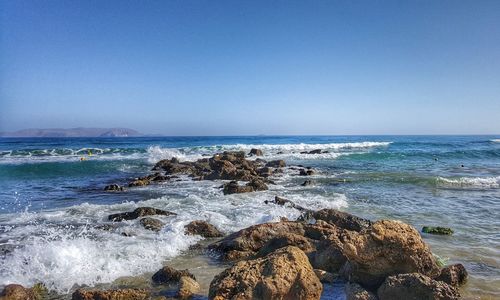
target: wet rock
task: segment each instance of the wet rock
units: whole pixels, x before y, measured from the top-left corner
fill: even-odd
[[[136,219],[140,217],[152,215],[165,215],[163,216],[178,215],[175,213],[158,209],[150,207],[140,207],[131,212],[126,212],[122,213],[112,214],[108,216],[108,220],[118,222],[116,221],[131,220]]]
[[[195,221],[193,221],[186,225],[185,228],[185,233],[189,235],[199,235],[206,238],[221,237],[223,236],[223,233],[220,231],[213,225],[205,221],[199,220]]]
[[[373,293],[365,289],[360,285],[356,283],[347,283],[345,286],[346,300],[378,300],[377,296]]]
[[[275,160],[267,162],[265,166],[267,167],[278,168],[286,167],[286,164],[284,160]]]
[[[422,228],[422,232],[424,233],[442,235],[451,235],[454,233],[452,229],[444,227],[435,227],[425,226]]]
[[[313,170],[309,170],[301,169],[299,173],[300,176],[309,176],[314,175],[314,171]]]
[[[105,186],[104,190],[107,191],[123,191],[124,189],[123,187],[117,184],[113,184]]]
[[[146,186],[150,184],[150,181],[146,179],[136,179],[128,184],[129,187],[131,187]]]
[[[348,213],[333,209],[324,209],[317,211],[309,211],[302,215],[298,220],[307,220],[312,218],[318,220],[322,220],[340,227],[345,229],[359,232],[360,231],[369,227],[372,223],[371,221],[352,215]]]
[[[140,224],[146,229],[151,230],[157,232],[161,231],[161,230],[165,225],[166,224],[161,221],[157,219],[149,217],[145,217],[140,220]]]
[[[40,299],[40,295],[36,293],[33,289],[23,287],[22,285],[14,284],[10,284],[6,286],[5,286],[3,290],[0,294],[0,300],[38,300]]]
[[[456,264],[448,266],[447,266],[442,269],[438,277],[435,278],[435,280],[444,282],[455,287],[463,285],[467,281],[468,275],[468,273],[465,268],[462,264]]]
[[[314,269],[314,271],[320,282],[325,283],[332,283],[335,281],[336,277],[334,274],[323,270],[318,269]]]
[[[163,284],[178,283],[181,278],[182,277],[186,276],[196,280],[195,276],[188,271],[187,269],[185,270],[177,270],[173,268],[168,266],[164,266],[152,276],[152,279],[155,284]]]
[[[187,299],[191,298],[194,294],[198,293],[200,289],[200,286],[197,281],[192,278],[188,276],[182,276],[179,281],[179,287],[177,293],[177,297],[181,299]]]
[[[91,290],[77,289],[72,295],[72,300],[145,300],[150,298],[150,293],[144,289],[127,289],[105,290],[97,290],[95,289]]]
[[[424,275],[417,273],[411,273],[407,274],[401,274],[393,276],[389,276],[379,288],[377,292],[378,296],[381,300],[418,299],[447,299],[445,300],[459,299],[460,295],[457,289],[443,282],[434,280]]]
[[[349,281],[359,283],[368,288],[374,288],[381,284],[387,276],[398,274],[418,272],[431,277],[438,275],[440,271],[432,254],[429,248],[422,239],[417,230],[411,226],[402,222],[398,221],[381,220],[374,223],[370,227],[359,232],[347,231],[341,236],[332,236],[330,240],[340,248],[348,260],[342,269],[342,273]]]
[[[239,193],[243,193],[254,192],[253,187],[249,186],[240,186],[237,181],[232,181],[224,185],[223,190],[224,195]]]
[[[259,176],[264,177],[269,177],[273,175],[274,171],[274,169],[269,167],[264,167],[256,170]]]
[[[254,191],[259,191],[268,190],[268,188],[266,184],[263,180],[256,178],[253,179],[246,185],[252,187]]]
[[[304,211],[308,210],[296,204],[290,200],[277,196],[276,195],[274,201],[271,201],[265,200],[264,203],[267,204],[273,203],[282,206],[289,206],[296,209],[300,211]]]
[[[313,185],[314,182],[311,180],[306,180],[300,185],[303,186],[309,186]]]
[[[313,270],[305,253],[296,247],[290,246],[278,250],[262,258],[251,260],[241,261],[215,277],[210,286],[209,295],[209,299],[320,299],[322,289],[322,285]]]
[[[320,149],[314,149],[316,150],[309,151],[308,154],[321,154],[322,152],[322,150]]]
[[[263,154],[262,150],[254,148],[251,149],[249,154],[252,155],[259,156],[263,156]]]

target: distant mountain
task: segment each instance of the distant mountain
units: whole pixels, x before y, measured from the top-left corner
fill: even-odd
[[[132,129],[124,128],[72,128],[68,129],[56,128],[52,128],[48,129],[25,129],[13,132],[4,132],[0,133],[0,137],[131,137],[142,136],[142,134]]]

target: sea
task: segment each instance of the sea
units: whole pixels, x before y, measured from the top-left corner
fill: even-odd
[[[205,258],[186,254],[190,246],[200,242],[201,237],[184,235],[184,225],[193,220],[207,220],[227,234],[255,224],[277,221],[282,217],[297,218],[300,213],[293,208],[263,203],[278,195],[310,209],[334,208],[373,220],[396,219],[409,223],[420,231],[423,226],[441,226],[453,228],[452,236],[421,234],[440,261],[448,264],[463,263],[470,274],[468,282],[461,290],[463,297],[473,299],[500,299],[500,136],[253,136],[185,137],[89,138],[0,138],[0,287],[13,282],[27,286],[40,282],[59,295],[67,295],[80,286],[141,285],[164,264],[191,269],[200,276],[205,295],[212,277],[225,268]],[[220,152],[238,150],[249,152],[252,147],[261,149],[266,160],[283,159],[290,165],[301,165],[314,168],[317,172],[307,178],[290,169],[276,176],[268,191],[243,194],[224,195],[219,188],[221,181],[193,181],[187,177],[142,187],[127,188],[125,192],[104,192],[104,187],[109,184],[125,185],[134,178],[148,174],[157,161],[174,157],[191,161]],[[107,230],[109,214],[132,210],[140,206],[150,206],[178,213],[175,217],[159,217],[167,224],[159,234],[138,226],[138,220],[121,222],[112,230]],[[316,154],[300,154],[319,148],[328,153]],[[313,180],[313,185],[301,186],[305,179]],[[326,291],[338,288],[325,286]]]

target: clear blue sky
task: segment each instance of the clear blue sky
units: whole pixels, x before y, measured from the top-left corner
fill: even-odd
[[[239,0],[225,1],[37,1],[1,0],[0,5],[0,131],[34,127],[130,127],[145,133],[181,135],[293,134],[379,134],[500,133],[500,1],[250,1]]]

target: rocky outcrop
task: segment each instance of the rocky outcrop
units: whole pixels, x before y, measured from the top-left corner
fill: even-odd
[[[393,276],[389,276],[378,289],[377,294],[381,300],[418,299],[437,299],[448,300],[459,299],[460,295],[457,289],[443,282],[434,280],[424,275],[417,273],[410,273],[408,274],[401,274]]]
[[[255,178],[246,184],[247,185],[240,186],[237,181],[232,181],[223,185],[223,192],[225,195],[229,194],[242,193],[246,193],[250,192],[267,190],[268,188],[264,181],[256,178]]]
[[[222,237],[223,233],[220,231],[213,225],[205,221],[200,220],[196,220],[191,222],[185,226],[185,234],[190,235],[199,235],[206,238]]]
[[[365,289],[360,285],[356,283],[347,283],[345,286],[346,300],[378,300],[377,296],[373,293]]]
[[[182,299],[189,299],[194,295],[198,293],[200,289],[200,286],[198,282],[192,278],[188,276],[182,276],[179,281],[179,284],[177,294],[177,298]]]
[[[307,258],[303,251],[296,247],[290,246],[278,250],[262,258],[251,260],[241,261],[236,264],[215,277],[210,286],[209,295],[209,299],[284,299],[319,299],[322,291],[322,286]]]
[[[26,288],[21,285],[15,284],[10,284],[5,286],[3,290],[0,294],[0,300],[41,300],[42,296],[38,288]]]
[[[92,289],[94,290],[77,289],[72,295],[72,300],[143,300],[150,299],[150,293],[143,289],[128,289],[106,290],[100,290]]]
[[[117,222],[125,220],[131,220],[136,219],[140,217],[154,215],[162,215],[167,216],[176,215],[176,213],[171,212],[154,208],[150,207],[140,207],[131,212],[127,212],[114,214],[108,216],[108,220]]]
[[[140,224],[146,229],[151,230],[157,232],[161,231],[161,230],[165,225],[166,224],[161,221],[157,219],[149,217],[145,217],[140,220]]]
[[[112,184],[105,186],[104,190],[107,191],[123,191],[124,189],[123,187],[117,184]]]
[[[263,151],[259,149],[253,148],[252,148],[249,153],[249,155],[262,156],[263,156]]]
[[[270,161],[266,163],[265,167],[280,168],[286,167],[286,164],[284,160],[273,160],[275,161]]]
[[[168,266],[164,266],[159,270],[152,276],[153,283],[157,284],[161,284],[178,283],[182,276],[183,277],[189,277],[195,280],[196,280],[195,276],[188,271],[187,269],[185,270],[177,270],[173,268]]]
[[[370,221],[338,210],[332,209],[323,209],[318,211],[309,211],[302,216],[301,216],[300,220],[306,220],[311,219],[322,220],[340,227],[345,229],[359,232],[360,231],[369,227],[373,223]]]
[[[440,271],[432,254],[429,248],[424,242],[417,230],[411,226],[402,222],[398,221],[381,220],[374,223],[368,228],[358,232],[350,231],[346,231],[346,234],[338,238],[334,236],[332,242],[337,245],[348,260],[343,268],[342,273],[349,281],[361,283],[364,287],[374,288],[380,285],[387,276],[398,274],[417,272],[432,277],[438,275]]]
[[[455,287],[460,286],[466,283],[468,277],[468,273],[465,268],[462,264],[455,264],[453,265],[447,266],[442,269],[441,270],[439,276],[435,278],[435,280],[442,281],[450,285],[455,286]]]

